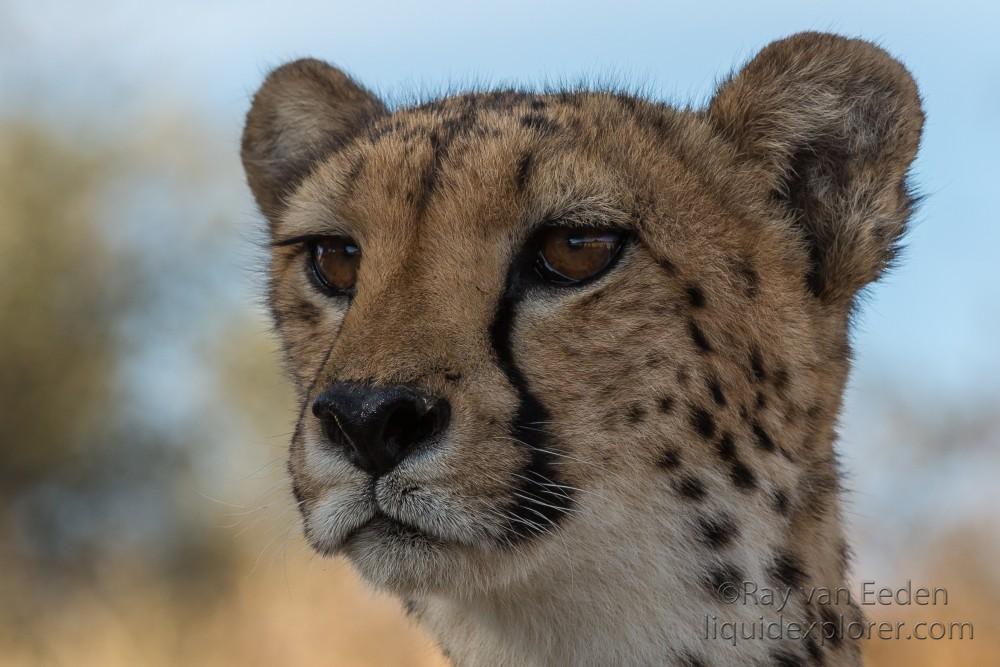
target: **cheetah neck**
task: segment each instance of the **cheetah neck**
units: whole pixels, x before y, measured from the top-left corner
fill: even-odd
[[[822,664],[837,666],[860,665],[858,647],[821,626],[808,633],[815,639],[791,638],[790,628],[843,618],[845,624],[859,615],[855,607],[821,606],[806,600],[812,589],[844,589],[842,556],[827,548],[775,563],[774,553],[793,540],[810,539],[815,545],[841,543],[839,527],[795,516],[784,529],[745,508],[742,514],[735,505],[726,510],[740,522],[742,539],[720,547],[715,554],[705,554],[692,543],[691,530],[698,520],[694,514],[668,509],[648,493],[645,521],[603,508],[601,516],[595,513],[586,534],[569,525],[540,549],[541,566],[532,575],[504,589],[485,594],[460,597],[433,595],[415,601],[416,618],[435,635],[454,665],[467,667],[506,665],[675,665],[679,666],[768,664],[791,665]],[[777,639],[762,638],[762,633],[774,633],[778,627],[785,628]],[[739,636],[754,633],[748,640]]]

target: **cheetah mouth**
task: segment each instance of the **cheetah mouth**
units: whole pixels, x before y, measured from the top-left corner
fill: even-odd
[[[405,541],[413,543],[424,543],[430,545],[446,545],[447,540],[405,521],[390,516],[380,509],[376,509],[372,517],[346,534],[341,543],[341,548],[346,548],[356,543],[369,539],[373,539],[381,541]]]

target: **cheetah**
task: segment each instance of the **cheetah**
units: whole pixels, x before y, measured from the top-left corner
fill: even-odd
[[[271,71],[252,101],[240,150],[248,184],[268,225],[268,304],[300,406],[287,464],[307,540],[319,554],[346,557],[369,585],[394,594],[455,665],[843,666],[861,664],[860,641],[846,630],[864,618],[852,601],[818,599],[809,592],[846,586],[849,551],[842,524],[835,430],[851,356],[849,324],[860,292],[893,264],[915,200],[908,178],[924,124],[918,89],[904,66],[869,41],[803,32],[770,44],[721,84],[705,108],[676,108],[616,90],[478,91],[392,109],[341,71],[319,60],[298,60]]]

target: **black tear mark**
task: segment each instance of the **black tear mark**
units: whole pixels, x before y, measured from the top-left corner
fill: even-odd
[[[702,330],[694,319],[689,322],[689,332],[694,343],[701,353],[711,353],[713,349],[710,343]]]
[[[714,419],[710,413],[700,407],[696,407],[691,410],[690,421],[697,432],[706,439],[710,439],[714,436],[716,428]]]
[[[514,360],[512,348],[512,336],[516,307],[520,294],[515,281],[520,272],[519,260],[509,272],[506,286],[490,328],[490,339],[497,362],[517,396],[518,404],[509,426],[512,437],[529,451],[529,461],[520,476],[521,482],[517,495],[512,497],[512,506],[507,511],[511,517],[507,526],[507,538],[504,543],[521,541],[547,532],[556,527],[573,505],[573,490],[560,484],[553,451],[559,450],[546,425],[551,422],[551,415],[546,407],[532,391],[526,379]]]
[[[702,481],[696,477],[688,475],[680,479],[675,486],[677,493],[686,499],[693,501],[699,501],[703,499],[707,493]]]
[[[758,446],[762,449],[772,452],[776,450],[776,445],[769,435],[757,421],[753,421],[752,427]]]
[[[715,519],[704,518],[700,519],[698,523],[699,532],[701,540],[708,546],[714,549],[720,549],[725,547],[731,543],[738,535],[738,529],[731,519],[726,514],[722,514]]]

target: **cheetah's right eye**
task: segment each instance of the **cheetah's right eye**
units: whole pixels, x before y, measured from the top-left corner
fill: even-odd
[[[551,227],[543,231],[538,240],[538,248],[535,264],[537,273],[549,283],[564,286],[579,284],[597,276],[606,270],[618,256],[624,244],[625,233],[619,230],[597,229],[585,229],[569,227]]]
[[[361,257],[360,247],[349,237],[338,236],[334,237],[320,237],[308,242],[308,254],[311,271],[320,288],[329,294],[339,296],[352,294],[356,280],[357,272]]]

